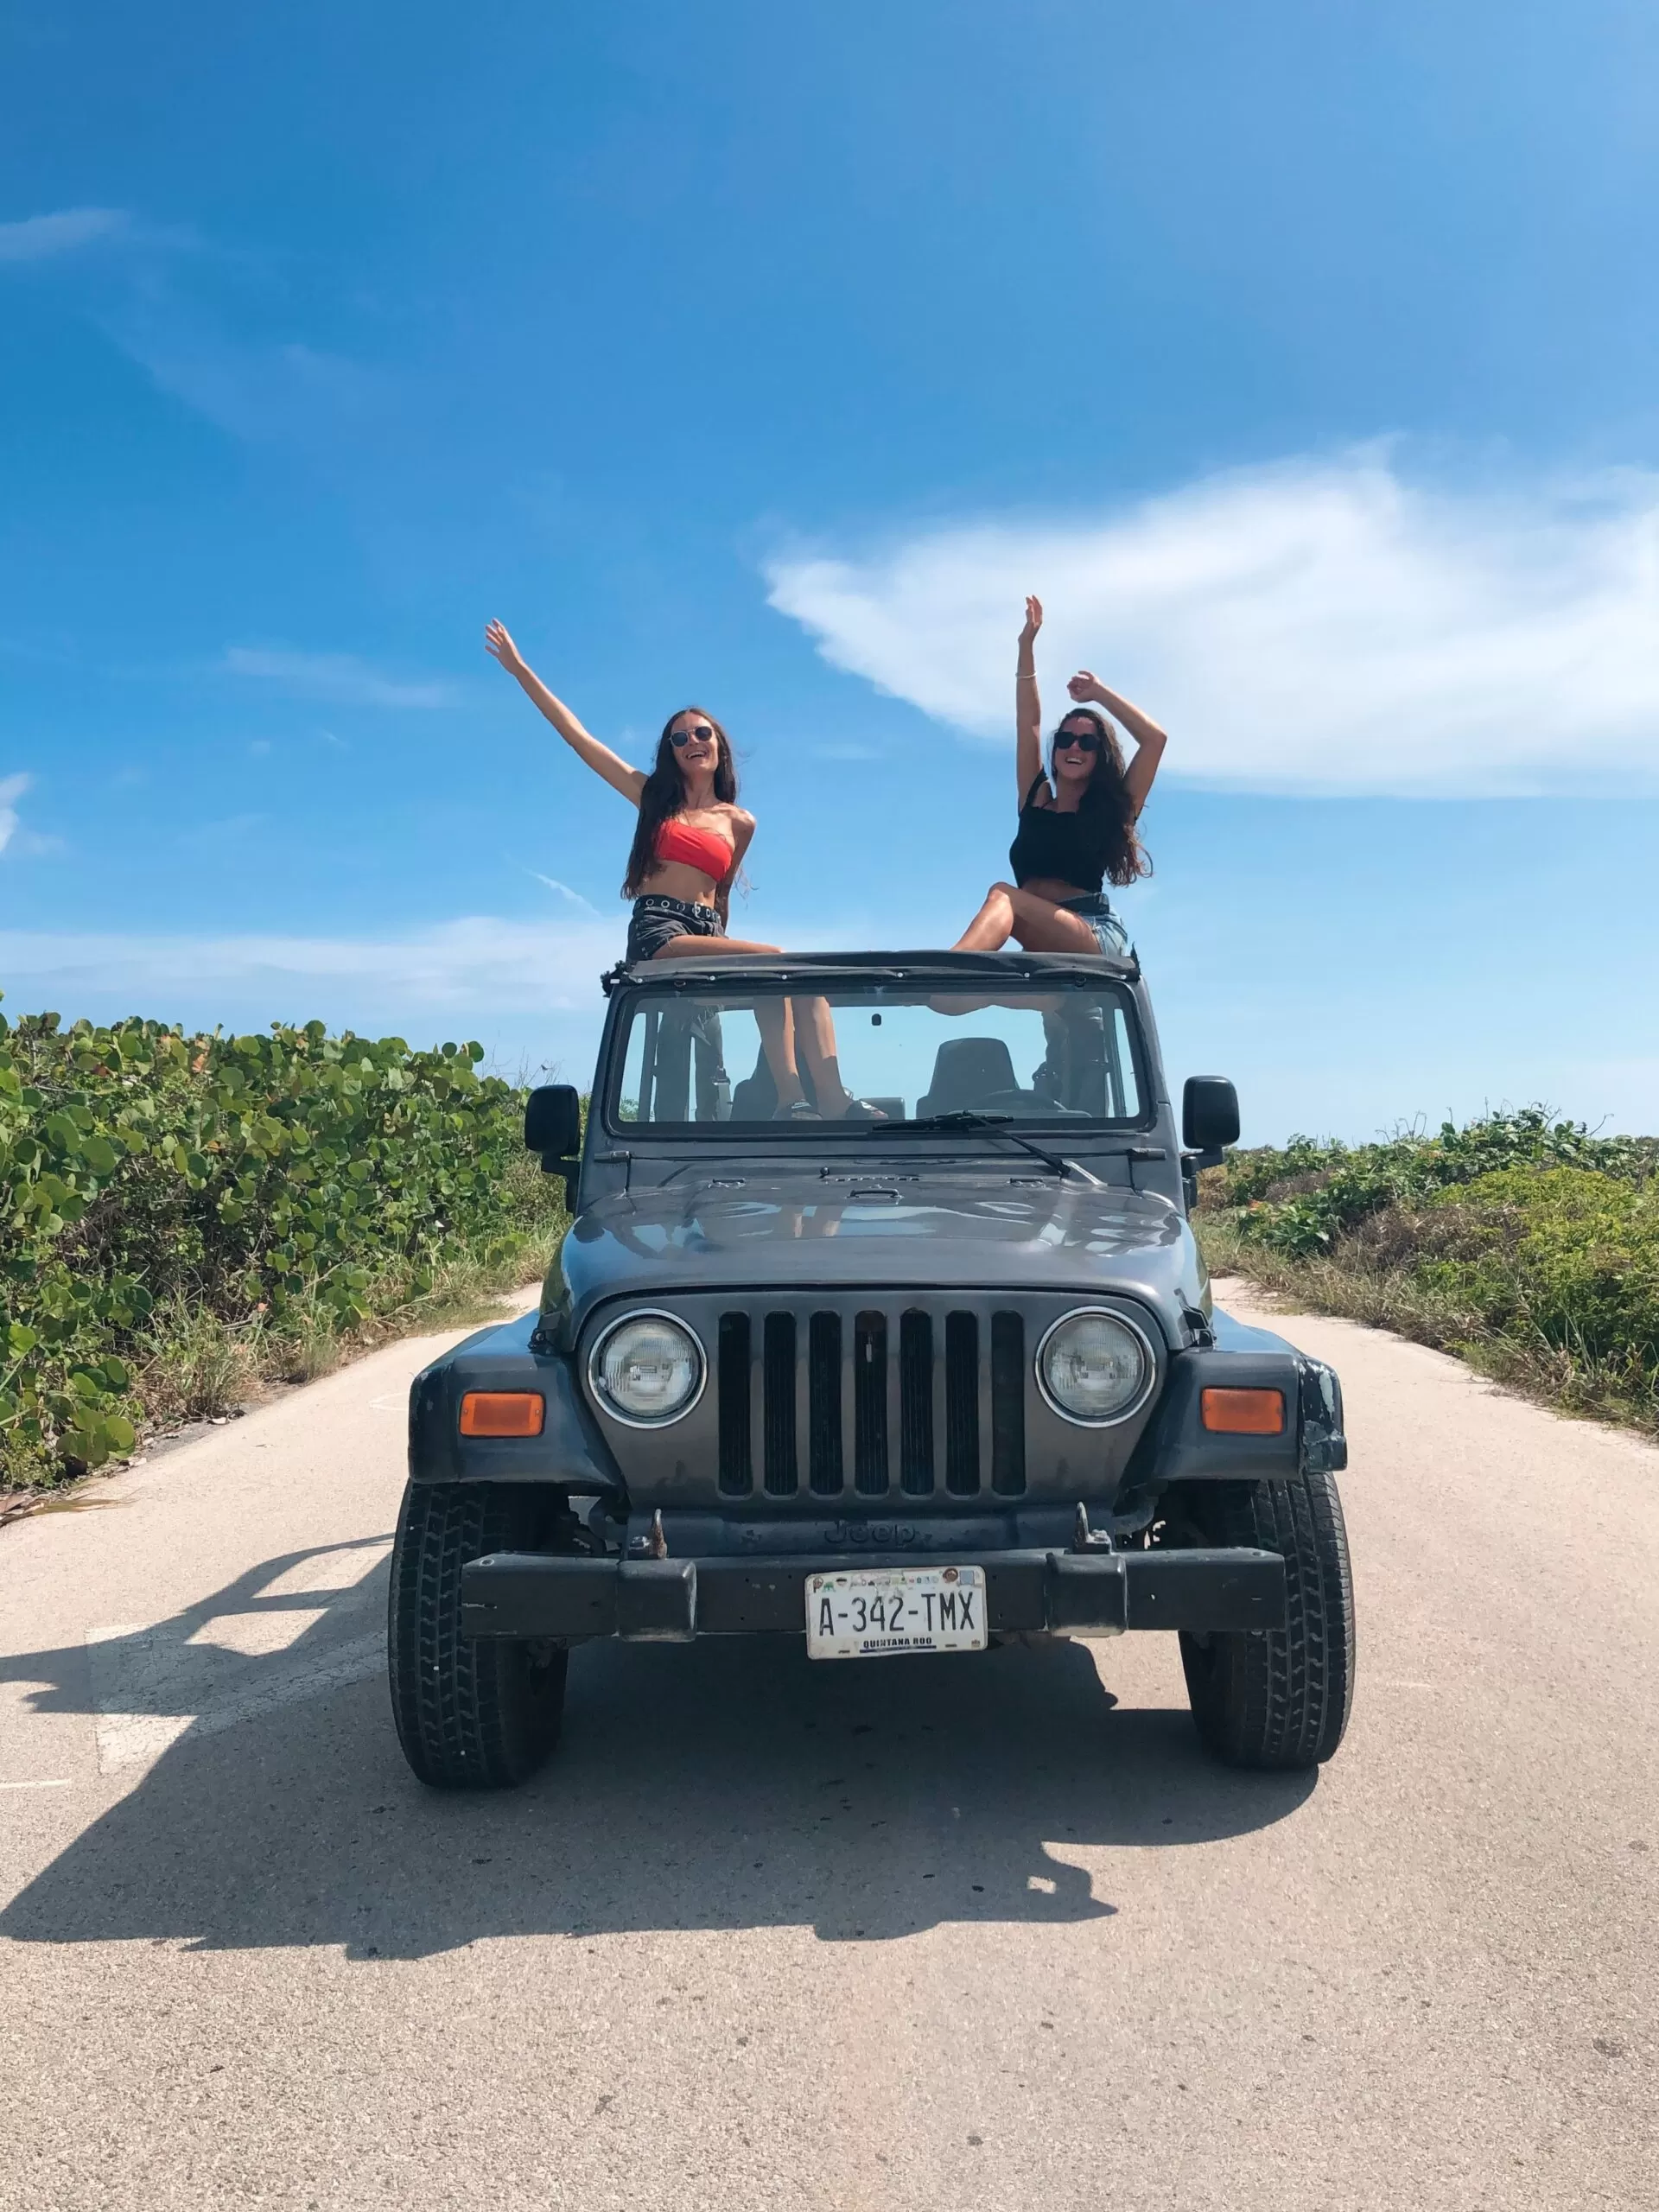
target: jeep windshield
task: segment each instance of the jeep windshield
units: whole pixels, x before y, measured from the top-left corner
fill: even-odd
[[[878,1118],[890,1127],[967,1132],[1001,1126],[1122,1128],[1145,1126],[1150,1109],[1138,1020],[1131,995],[1115,981],[1011,982],[952,988],[949,983],[836,980],[820,990],[712,984],[632,993],[618,1033],[607,1117],[615,1130],[649,1125],[666,1131],[715,1124],[766,1125],[772,1135],[816,1135]],[[778,1119],[779,1093],[765,1039],[777,1037],[785,1008],[793,1026],[796,1057],[810,1105],[814,1102],[812,1037],[833,1033],[842,1081],[856,1103],[850,1117]]]

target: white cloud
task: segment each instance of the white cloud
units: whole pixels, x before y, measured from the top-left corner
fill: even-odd
[[[315,937],[276,932],[203,934],[0,930],[0,973],[38,982],[94,978],[121,988],[229,984],[270,977],[364,983],[400,999],[428,1003],[526,1003],[542,1007],[569,1007],[596,993],[598,976],[621,957],[628,921],[620,903],[611,916],[588,910],[566,920],[541,922],[486,916],[461,918],[383,937]],[[766,941],[822,950],[876,942],[870,916],[849,912],[828,925],[817,911],[798,923],[772,911],[750,923],[734,912],[734,927]],[[0,782],[0,803],[27,778]],[[550,878],[540,878],[583,906],[587,903]]]
[[[1086,665],[1170,729],[1169,771],[1215,785],[1306,792],[1494,794],[1659,784],[1659,475],[1630,470],[1575,481],[1459,491],[1408,480],[1379,448],[1344,455],[1214,477],[1095,518],[990,522],[927,530],[864,557],[781,555],[768,566],[771,604],[809,629],[827,659],[973,735],[1003,741],[1010,725],[1014,642],[1028,590],[1046,601],[1039,669],[1051,721],[1063,702],[1065,678]]]
[[[598,976],[621,955],[626,924],[620,913],[615,919],[542,925],[487,917],[461,918],[399,936],[358,938],[255,933],[222,936],[32,931],[0,931],[0,968],[14,1000],[60,993],[72,1006],[91,999],[105,1007],[112,998],[151,1010],[174,1011],[176,998],[189,999],[188,1018],[211,1022],[257,998],[267,1006],[264,1019],[285,1012],[308,1017],[311,999],[320,995],[362,1032],[410,1010],[513,1007],[531,1011],[567,1009],[598,1001]]]
[[[26,773],[16,773],[0,780],[0,853],[3,853],[10,844],[18,830],[21,822],[16,803],[29,789],[31,779]]]
[[[127,231],[130,219],[124,211],[94,207],[64,210],[0,224],[0,264],[29,263],[54,257]]]
[[[539,925],[488,917],[470,918],[377,938],[0,931],[0,969],[9,1014],[55,1008],[67,1020],[112,1020],[136,1014],[232,1033],[259,1033],[275,1019],[301,1022],[313,1019],[364,1035],[402,1034],[417,1046],[478,1037],[491,1064],[517,1077],[548,1069],[583,1082],[591,1070],[604,1007],[598,977],[622,955],[626,922],[620,912],[613,920]]]
[[[226,672],[272,683],[292,694],[339,703],[435,709],[453,702],[454,687],[442,682],[393,677],[353,656],[233,646],[226,649],[220,665]]]
[[[462,918],[381,937],[325,937],[273,932],[207,934],[0,930],[0,968],[10,999],[43,1002],[53,994],[67,1011],[108,1013],[112,1002],[204,1023],[245,1021],[257,1005],[257,1020],[315,1011],[364,1031],[415,1012],[509,1011],[527,1016],[600,1007],[599,976],[622,957],[626,932],[626,911],[620,905],[611,917],[588,911],[546,923],[486,916]],[[756,927],[734,915],[734,926],[764,941],[824,949],[874,942],[870,917],[849,913],[827,927],[820,913],[799,926],[773,913]]]

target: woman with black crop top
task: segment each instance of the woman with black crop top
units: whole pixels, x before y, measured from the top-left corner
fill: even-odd
[[[997,950],[1013,938],[1027,950],[1103,952],[1121,956],[1128,950],[1128,936],[1104,895],[1104,883],[1125,887],[1151,870],[1135,826],[1152,785],[1166,741],[1164,730],[1085,671],[1072,677],[1067,688],[1076,705],[1063,716],[1053,741],[1051,772],[1045,775],[1033,647],[1044,615],[1037,598],[1027,597],[1026,622],[1019,640],[1016,682],[1016,750],[1020,810],[1009,858],[1014,881],[994,884],[973,921],[953,950]],[[1128,764],[1109,712],[1126,728],[1136,749]]]

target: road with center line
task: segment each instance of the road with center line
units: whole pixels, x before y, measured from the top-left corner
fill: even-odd
[[[439,1797],[411,1780],[392,1736],[383,1673],[386,1557],[402,1486],[407,1379],[447,1338],[402,1344],[0,1533],[0,2047],[7,2212],[252,2204],[302,2209],[895,2208],[909,2212],[1306,2212],[1650,2206],[1659,2200],[1659,1450],[1500,1395],[1442,1357],[1343,1322],[1295,1316],[1270,1322],[1339,1368],[1353,1453],[1344,1478],[1361,1634],[1354,1717],[1345,1746],[1318,1777],[1235,1775],[1199,1753],[1172,1637],[1140,1637],[958,1656],[814,1666],[799,1646],[587,1647],[574,1656],[563,1745],[529,1788],[498,1797]]]

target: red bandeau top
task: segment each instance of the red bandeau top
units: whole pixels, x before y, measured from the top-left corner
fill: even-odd
[[[658,861],[682,863],[701,871],[718,885],[731,865],[734,847],[714,830],[691,825],[672,817],[660,824],[655,842],[655,857]]]

